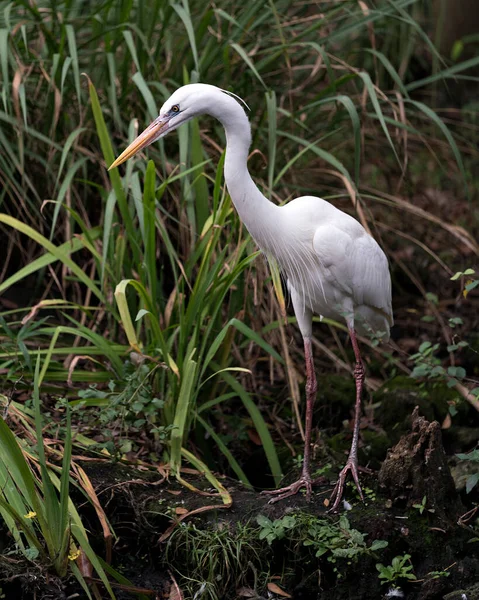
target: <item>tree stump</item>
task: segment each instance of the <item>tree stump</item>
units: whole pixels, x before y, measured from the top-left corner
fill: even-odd
[[[378,481],[382,491],[392,499],[393,503],[405,505],[409,508],[415,504],[424,504],[426,510],[433,511],[436,516],[447,521],[455,521],[463,508],[451,475],[442,443],[441,429],[437,421],[429,422],[419,415],[419,407],[416,406],[412,414],[412,432],[403,436],[395,447],[389,450],[378,476]]]

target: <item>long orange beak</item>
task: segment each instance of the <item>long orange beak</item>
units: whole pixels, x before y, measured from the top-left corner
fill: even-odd
[[[154,142],[159,136],[162,133],[168,128],[168,120],[163,116],[156,119],[131,143],[111,165],[108,170],[110,170],[118,166],[136,154],[142,149]]]

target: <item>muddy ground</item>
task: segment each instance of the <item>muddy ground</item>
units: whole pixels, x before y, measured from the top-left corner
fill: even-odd
[[[385,598],[405,598],[409,600],[474,600],[479,598],[479,539],[471,496],[458,493],[443,449],[441,429],[438,423],[421,418],[417,409],[409,423],[409,429],[389,452],[379,472],[362,476],[366,500],[360,502],[352,486],[347,488],[347,502],[338,514],[328,514],[327,505],[332,486],[328,483],[316,487],[311,503],[301,494],[271,505],[267,497],[225,478],[221,479],[233,498],[232,507],[225,507],[216,495],[203,495],[212,491],[202,476],[187,470],[182,474],[186,482],[199,488],[202,493],[191,490],[160,470],[148,470],[109,461],[87,461],[83,465],[93,483],[114,535],[111,541],[105,540],[96,514],[88,502],[79,506],[98,554],[107,558],[111,550],[111,563],[147,598],[180,599],[173,579],[185,598],[253,599],[290,597],[300,600],[369,600]],[[3,597],[14,599],[73,599],[86,597],[73,581],[65,583],[25,562],[18,556],[4,553],[1,559]],[[276,532],[270,540],[259,538],[263,528],[257,521],[259,515],[273,523],[291,525],[286,517],[293,517],[295,525]],[[395,556],[403,560],[402,575],[383,583],[376,565],[390,566]],[[115,588],[118,599],[137,598],[137,594],[126,584]],[[375,541],[387,542],[387,546],[373,551]],[[323,552],[320,540],[328,538],[328,549]],[[106,592],[97,586],[98,597],[107,598]],[[2,539],[5,549],[10,540]]]

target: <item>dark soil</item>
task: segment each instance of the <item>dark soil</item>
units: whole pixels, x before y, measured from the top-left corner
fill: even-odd
[[[225,507],[218,496],[203,494],[212,491],[203,477],[186,470],[184,480],[202,490],[202,494],[192,491],[172,477],[165,479],[160,472],[109,462],[85,462],[83,466],[93,483],[115,535],[112,548],[112,565],[135,585],[144,589],[146,598],[174,598],[171,583],[174,576],[186,598],[271,598],[292,597],[296,599],[361,600],[401,597],[410,600],[471,600],[479,598],[479,557],[477,534],[468,523],[472,523],[456,490],[443,449],[439,424],[420,417],[416,408],[409,429],[389,452],[378,475],[362,476],[367,501],[359,502],[352,486],[347,489],[348,504],[340,513],[346,515],[351,527],[366,536],[368,548],[374,540],[386,540],[389,546],[380,550],[332,560],[331,553],[316,557],[316,547],[304,544],[309,527],[288,529],[284,537],[268,543],[259,539],[258,515],[263,515],[274,521],[293,514],[298,522],[338,522],[340,515],[327,514],[327,499],[331,491],[331,485],[317,487],[310,503],[301,494],[271,505],[266,497],[225,478],[223,482],[233,498],[233,506]],[[21,561],[4,555],[2,559],[2,588],[6,598],[71,599],[85,597],[72,580],[69,586]],[[391,565],[392,558],[407,555],[416,579],[398,578],[393,582],[402,595],[392,596],[392,584],[381,584],[375,564]],[[106,556],[106,544],[91,504],[85,503],[81,514],[93,534],[94,548],[100,556]],[[119,599],[138,597],[125,586],[114,590]],[[201,508],[205,510],[196,514],[186,514]],[[108,596],[98,587],[101,599]],[[290,595],[280,597],[278,589]]]

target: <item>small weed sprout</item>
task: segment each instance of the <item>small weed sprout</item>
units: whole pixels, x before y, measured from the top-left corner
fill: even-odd
[[[313,476],[315,479],[320,477],[332,470],[332,463],[328,463],[323,466],[318,468],[314,471]]]
[[[367,506],[368,501],[374,502],[376,499],[376,491],[370,487],[364,486],[362,488],[365,502]],[[356,487],[353,482],[347,482],[346,486],[347,485],[355,496],[358,501],[362,500],[361,499]]]
[[[392,561],[391,565],[386,566],[381,563],[376,564],[376,567],[379,572],[379,579],[384,580],[380,583],[389,584],[395,584],[399,579],[415,580],[418,578],[411,572],[413,568],[412,564],[410,564],[410,560],[411,556],[407,553],[402,556],[396,556]]]
[[[261,528],[259,535],[259,539],[266,539],[270,546],[274,540],[284,539],[286,530],[293,529],[296,525],[296,520],[294,516],[288,516],[272,521],[267,517],[263,515],[258,515],[257,522]]]
[[[421,515],[422,515],[425,510],[426,510],[431,513],[433,513],[436,511],[433,509],[427,509],[427,496],[425,495],[420,503],[413,504],[413,508],[417,509]]]

